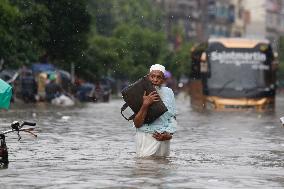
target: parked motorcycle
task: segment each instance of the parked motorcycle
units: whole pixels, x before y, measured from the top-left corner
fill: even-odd
[[[37,123],[33,123],[24,121],[14,121],[11,125],[11,129],[9,130],[4,131],[0,132],[0,168],[7,168],[9,163],[8,156],[8,150],[5,139],[6,134],[14,132],[16,132],[18,136],[18,141],[22,139],[21,138],[20,132],[25,132],[30,134],[34,136],[35,137],[37,137],[37,135],[32,132],[34,129],[33,127],[27,128],[22,128],[25,126],[35,126],[36,124]]]

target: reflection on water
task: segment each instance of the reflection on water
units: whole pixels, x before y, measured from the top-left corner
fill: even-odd
[[[7,169],[8,167],[8,163],[2,163],[1,161],[0,166],[0,170],[3,169]]]
[[[172,169],[174,169],[174,167],[171,163],[171,161],[167,158],[138,158],[134,160],[136,161],[135,162],[132,173],[132,177],[135,178],[135,183],[142,187],[143,186],[162,186],[167,183],[166,182],[164,183],[160,181],[171,177],[172,173]]]
[[[179,126],[171,145],[171,156],[166,158],[136,158],[134,138],[135,131],[132,127],[130,122],[125,121],[120,114],[120,108],[123,102],[119,100],[113,100],[109,103],[85,104],[72,108],[60,108],[52,106],[38,105],[18,106],[13,108],[9,111],[0,113],[0,130],[5,130],[13,120],[28,120],[37,122],[38,139],[22,134],[22,141],[18,142],[16,134],[12,134],[7,137],[7,144],[9,148],[9,168],[0,170],[0,188],[219,188],[284,188],[283,171],[284,165],[283,161],[284,155],[284,130],[279,123],[279,119],[284,113],[284,97],[278,97],[275,112],[270,113],[240,112],[195,112],[191,109],[188,98],[180,96],[177,102],[179,114],[178,118]]]
[[[167,158],[137,158],[135,162],[135,168],[133,172],[133,175],[135,175],[138,177],[144,177],[148,175],[154,176],[154,178],[162,178],[168,175],[168,171],[167,171],[170,166],[170,160]]]

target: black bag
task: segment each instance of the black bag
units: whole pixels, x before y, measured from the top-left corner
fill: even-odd
[[[121,107],[121,114],[127,121],[134,119],[135,116],[139,111],[143,103],[143,98],[144,92],[145,90],[147,95],[151,92],[156,90],[149,79],[145,75],[144,77],[140,79],[134,83],[130,85],[121,91],[122,95],[123,98],[126,103]],[[162,101],[163,100],[159,100],[161,101],[155,102],[149,107],[147,114],[145,118],[144,123],[148,124],[153,122],[154,121],[164,113],[168,110]],[[134,113],[133,115],[128,118],[127,118],[123,115],[123,111],[129,106],[131,108]]]

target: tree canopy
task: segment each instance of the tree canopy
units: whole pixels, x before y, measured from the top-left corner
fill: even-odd
[[[78,1],[72,0],[47,1],[43,0],[2,0],[0,7],[0,13],[1,17],[0,22],[0,39],[1,45],[0,50],[1,56],[9,66],[19,66],[19,65],[32,63],[39,60],[38,59],[41,55],[46,54],[50,57],[52,62],[58,63],[62,63],[61,66],[68,64],[72,61],[79,61],[84,51],[87,47],[87,35],[89,31],[90,16],[86,10],[86,1],[82,0]]]
[[[149,0],[79,0],[58,0],[54,1],[50,0],[2,0],[0,6],[0,59],[4,60],[6,65],[10,67],[18,67],[24,64],[30,64],[38,61],[40,56],[44,55],[48,55],[50,62],[61,68],[70,69],[70,62],[75,64],[76,73],[82,76],[90,79],[99,78],[105,76],[111,76],[116,78],[135,79],[147,73],[150,65],[157,63],[164,64],[172,71],[174,75],[178,76],[186,72],[189,59],[189,45],[183,44],[177,52],[169,50],[169,45],[164,27],[165,18],[160,9]]]
[[[163,64],[163,59],[168,51],[167,39],[163,27],[163,17],[161,11],[148,0],[123,0],[119,1],[113,0],[108,1],[98,0],[96,1],[90,0],[89,7],[90,12],[92,12],[93,26],[90,34],[89,43],[88,60],[85,67],[90,67],[91,64],[98,70],[92,73],[98,77],[101,75],[109,75],[118,78],[126,78],[134,80],[147,73],[150,65],[157,63]]]

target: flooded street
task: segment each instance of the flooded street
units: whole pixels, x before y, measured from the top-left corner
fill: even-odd
[[[134,139],[135,129],[120,114],[120,108],[124,101],[114,99],[107,103],[90,103],[71,108],[46,107],[42,105],[34,105],[14,107],[8,112],[1,112],[1,130],[5,130],[13,120],[19,120],[36,121],[38,138],[33,138],[29,135],[23,134],[21,142],[17,142],[17,134],[10,134],[6,141],[9,148],[9,157],[10,163],[8,169],[0,169],[0,188],[135,188],[273,188],[284,188],[284,128],[280,126],[279,117],[284,116],[284,96],[278,97],[276,109],[274,113],[236,112],[209,112],[199,113],[192,110],[190,106],[188,97],[179,96],[177,101],[179,130],[174,136],[171,147],[171,156],[165,159],[135,159],[135,143]]]

